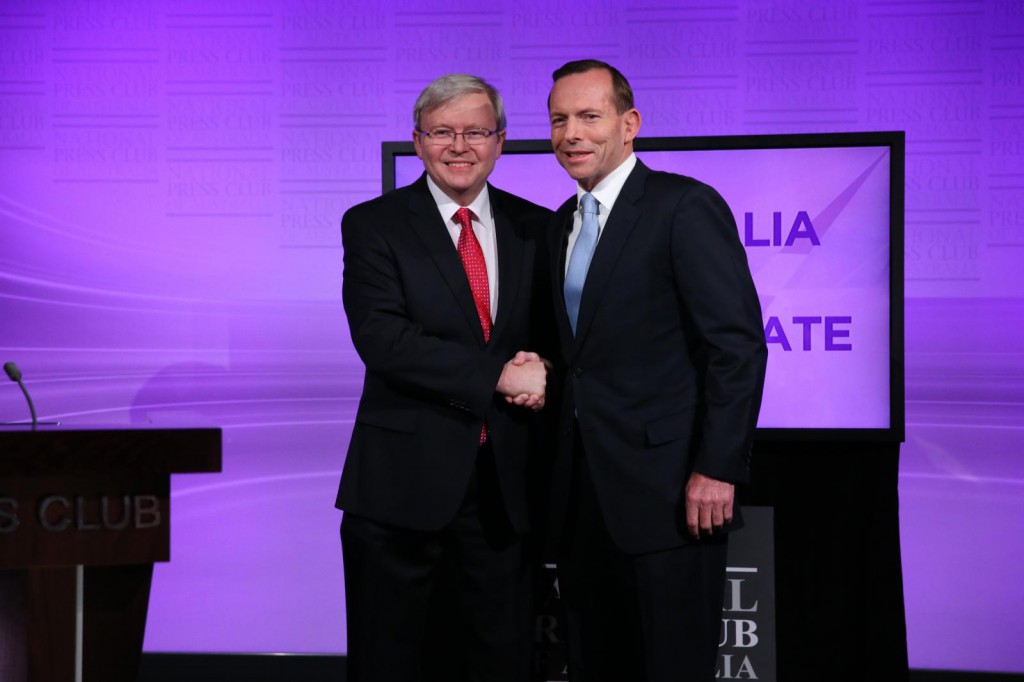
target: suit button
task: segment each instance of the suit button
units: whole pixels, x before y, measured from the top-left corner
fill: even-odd
[[[572,373],[573,377],[577,378],[581,376],[583,374],[583,370],[578,367],[574,369]]]

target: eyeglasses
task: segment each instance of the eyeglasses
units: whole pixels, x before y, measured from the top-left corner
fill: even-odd
[[[429,131],[418,130],[417,132],[425,137],[430,144],[438,146],[448,146],[454,144],[457,137],[462,136],[466,144],[473,146],[484,144],[487,140],[497,132],[496,130],[476,129],[471,129],[461,132],[457,132],[451,129],[439,128]]]

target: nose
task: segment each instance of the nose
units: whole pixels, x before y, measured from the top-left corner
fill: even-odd
[[[457,152],[461,152],[467,150],[469,146],[465,139],[464,134],[456,133],[452,142],[450,146],[453,151]]]
[[[577,131],[578,125],[573,117],[569,116],[566,120],[564,128],[564,139],[568,141],[573,141],[577,139]]]

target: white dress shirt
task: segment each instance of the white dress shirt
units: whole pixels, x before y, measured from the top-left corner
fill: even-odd
[[[602,180],[598,184],[590,193],[594,196],[598,203],[598,241],[599,241],[611,210],[629,175],[635,166],[638,158],[631,153],[618,167]],[[565,271],[567,271],[571,255],[579,234],[582,223],[582,215],[581,196],[587,192],[578,185],[577,190],[577,201],[578,209],[574,214],[572,231],[569,236],[567,246],[565,261]]]
[[[486,185],[472,203],[467,206],[473,214],[472,225],[476,237],[481,247],[487,271],[490,302],[490,313],[492,324],[496,317],[498,301],[498,273],[496,232],[487,185]],[[462,206],[454,201],[443,192],[428,175],[427,180],[428,187],[444,221],[454,245],[457,247],[462,227],[454,216]]]

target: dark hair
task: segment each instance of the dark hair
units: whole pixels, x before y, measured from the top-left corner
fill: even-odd
[[[463,74],[451,74],[437,79],[427,86],[419,96],[414,106],[413,116],[416,129],[420,129],[420,119],[424,112],[434,109],[465,95],[479,93],[487,95],[494,111],[496,120],[497,131],[504,131],[507,123],[502,98],[496,89],[480,77]]]
[[[619,70],[603,61],[592,59],[586,59],[568,62],[552,73],[553,83],[569,75],[580,74],[595,70],[605,70],[610,74],[612,82],[612,99],[618,114],[623,114],[628,110],[634,108],[634,97],[630,84]],[[550,109],[550,94],[548,104]]]

